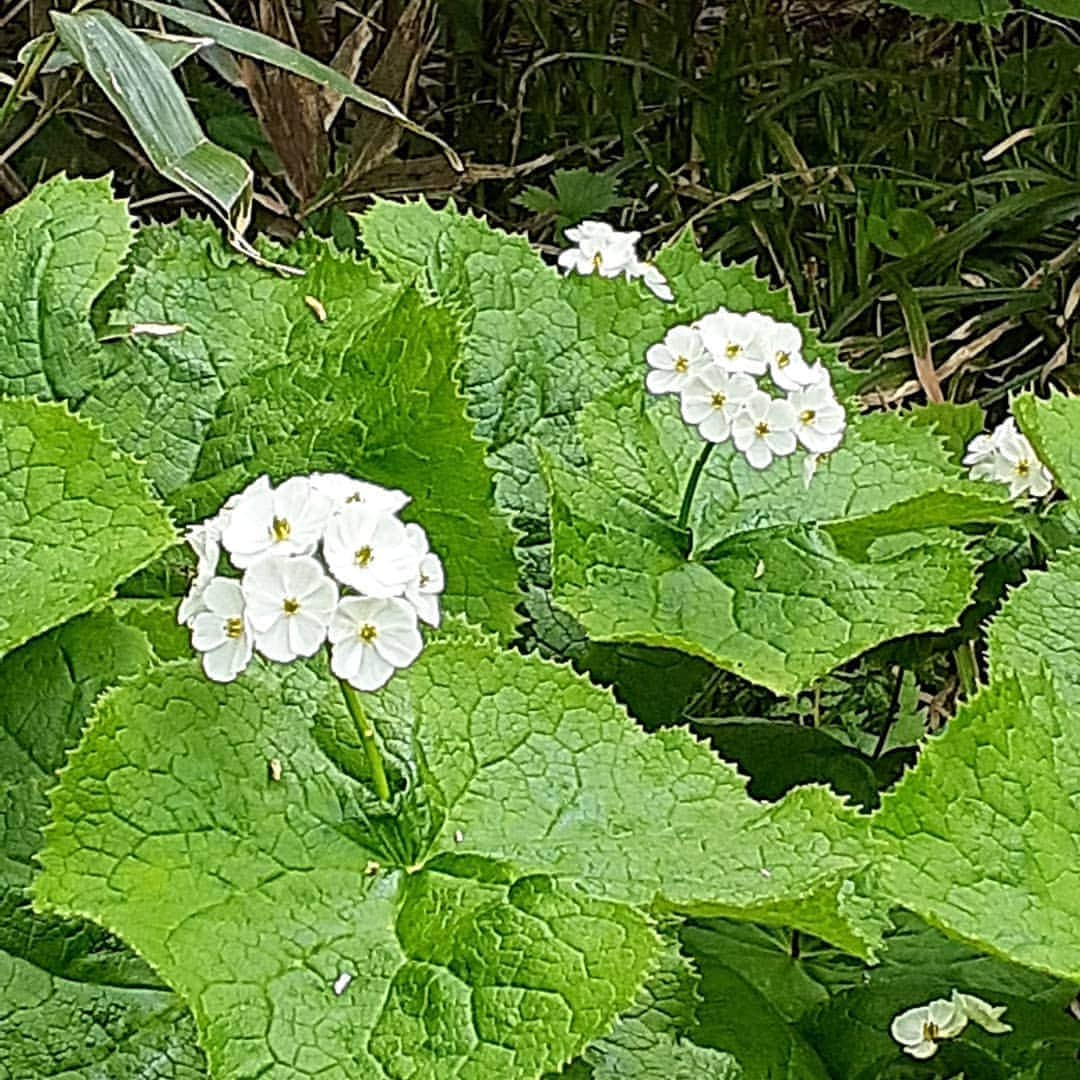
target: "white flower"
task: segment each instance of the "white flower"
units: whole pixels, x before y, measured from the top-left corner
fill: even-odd
[[[962,1010],[967,1019],[975,1023],[991,1034],[1003,1034],[1013,1030],[1011,1026],[1002,1022],[1000,1018],[1006,1010],[1006,1006],[992,1006],[979,997],[954,990],[952,996],[953,1004]]]
[[[191,619],[191,638],[193,647],[203,653],[202,664],[207,677],[216,682],[231,682],[249,665],[253,651],[252,635],[245,613],[245,603],[240,584],[231,578],[215,577],[208,583],[201,596],[201,610]]]
[[[439,597],[445,587],[445,577],[443,565],[439,557],[431,552],[426,532],[419,524],[409,523],[405,527],[408,540],[419,559],[418,573],[405,589],[405,598],[414,606],[421,621],[436,627],[440,624],[440,614]]]
[[[649,391],[656,395],[681,392],[692,378],[711,364],[697,329],[687,326],[676,326],[669,331],[662,342],[653,345],[646,351],[646,360],[652,370],[647,374],[646,385]]]
[[[279,556],[308,555],[314,552],[322,536],[332,505],[330,499],[314,489],[308,477],[293,477],[274,489],[260,479],[243,492],[227,510],[221,540],[236,567],[244,569],[265,555],[272,553]]]
[[[719,310],[700,319],[696,324],[706,349],[719,364],[730,373],[744,372],[755,376],[763,374],[768,366],[758,346],[757,329],[753,319],[724,309]]]
[[[732,421],[744,404],[758,391],[754,378],[744,373],[730,374],[716,364],[710,364],[691,379],[681,395],[681,410],[683,418],[688,424],[695,425],[703,438],[710,442],[721,443],[730,436]]]
[[[649,290],[658,298],[665,301],[673,301],[674,297],[673,292],[664,275],[653,263],[642,260],[637,260],[626,269],[626,277],[631,280],[640,278]]]
[[[1010,416],[989,435],[977,435],[968,446],[963,463],[969,466],[972,479],[1007,483],[1013,499],[1025,496],[1041,497],[1049,494],[1053,486],[1053,476],[1038,458],[1029,440],[1017,429],[1014,418]]]
[[[392,515],[372,512],[361,506],[349,505],[331,520],[324,539],[323,550],[330,572],[343,584],[350,586],[358,592],[371,597],[400,596],[419,573],[420,559],[410,542],[404,524]]]
[[[242,584],[248,619],[254,632],[255,645],[264,656],[279,662],[289,662],[300,656],[313,656],[326,639],[328,624],[338,601],[338,589],[317,560],[306,556],[285,557],[272,555],[265,557],[249,567],[243,578]]]
[[[220,558],[221,546],[221,534],[217,519],[212,518],[202,523],[191,526],[186,530],[185,538],[197,557],[197,565],[196,574],[186,595],[181,602],[176,619],[180,624],[187,625],[204,607],[203,599],[206,589],[214,578]]]
[[[407,600],[395,598],[381,599],[361,597],[347,597],[340,602],[331,620],[329,634],[331,645],[331,668],[334,674],[360,691],[373,691],[384,685],[396,669],[409,666],[421,652],[423,644],[418,627],[416,610]]]
[[[397,489],[389,489],[373,483],[361,481],[342,473],[313,473],[310,477],[311,484],[316,491],[330,499],[335,509],[341,508],[346,504],[358,504],[369,510],[393,514],[397,513],[411,501],[408,495]]]
[[[588,220],[577,227],[566,230],[566,237],[577,246],[566,250],[558,256],[558,265],[570,272],[586,275],[597,273],[604,277],[616,277],[637,265],[636,241],[641,237],[639,232],[619,232],[606,223]]]
[[[794,409],[788,401],[773,399],[764,391],[755,391],[747,400],[732,421],[732,435],[736,448],[745,455],[748,463],[756,469],[764,469],[770,464],[774,456],[787,456],[796,450],[796,437],[793,430],[797,420]]]
[[[939,1040],[954,1037],[962,1031],[967,1023],[968,1018],[964,1011],[955,1001],[936,999],[927,1005],[913,1008],[901,1013],[894,1018],[890,1027],[891,1036],[903,1047],[904,1052],[918,1059],[927,1059],[936,1053]]]
[[[771,378],[778,388],[788,391],[795,391],[816,381],[817,377],[813,368],[807,364],[802,354],[802,335],[798,327],[789,323],[780,323],[767,316],[757,313],[751,313],[747,317],[757,330],[757,348],[768,365]]]
[[[846,416],[843,408],[835,398],[828,380],[824,379],[789,394],[788,399],[796,416],[795,433],[798,441],[814,455],[834,451],[842,440],[846,424]]]
[[[1024,496],[1041,497],[1049,494],[1053,486],[1053,478],[1049,471],[1038,458],[1029,440],[1022,434],[1018,432],[1002,439],[999,448],[999,460],[996,478],[1009,485],[1010,497],[1015,499]]]

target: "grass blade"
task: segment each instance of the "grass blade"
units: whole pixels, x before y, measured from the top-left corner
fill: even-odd
[[[183,26],[194,33],[211,38],[224,48],[281,68],[293,74],[306,78],[367,108],[395,120],[407,129],[437,144],[455,170],[461,172],[464,166],[456,152],[440,138],[409,119],[396,105],[384,98],[364,90],[336,70],[277,39],[210,16],[153,0],[135,0],[141,6]]]
[[[169,180],[198,198],[227,220],[237,242],[251,219],[253,172],[241,158],[211,142],[205,135],[168,67],[149,44],[116,19],[103,11],[87,11],[73,15],[50,13],[62,46],[75,56],[127,122],[155,169]]]

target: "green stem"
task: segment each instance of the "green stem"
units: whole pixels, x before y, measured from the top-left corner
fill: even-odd
[[[710,442],[706,442],[690,474],[684,494],[676,526],[683,530],[687,527],[693,500],[703,470],[713,450],[717,444]]]
[[[355,722],[365,750],[376,792],[380,800],[385,803],[390,803],[390,790],[381,755],[376,739],[375,731],[367,716],[355,689],[343,680],[339,681],[348,709]]]

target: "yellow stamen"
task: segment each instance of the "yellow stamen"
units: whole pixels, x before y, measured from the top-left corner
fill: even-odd
[[[366,545],[355,553],[355,561],[357,565],[362,568],[367,567],[373,559],[373,553],[371,547]]]
[[[939,1029],[937,1025],[930,1021],[925,1021],[922,1029],[923,1041],[935,1041],[938,1037],[939,1033]]]
[[[299,602],[293,598],[286,598],[283,603],[283,610],[286,616],[291,616],[296,614],[300,608]]]
[[[594,271],[599,271],[601,267],[603,259],[602,258],[602,253],[598,252],[593,256],[592,263]]]
[[[791,361],[790,355],[787,352],[781,351],[776,354],[776,361],[777,367],[782,369],[789,365]]]
[[[770,433],[770,428],[766,422],[762,421],[756,425],[755,432],[758,437],[763,437]]]
[[[1025,477],[1030,473],[1030,462],[1026,459],[1022,459],[1016,463],[1014,470],[1018,476]]]
[[[804,425],[808,425],[812,423],[816,416],[816,412],[810,409],[806,409],[800,415],[800,422]]]
[[[233,617],[226,622],[225,631],[227,637],[234,640],[241,638],[244,632],[244,624],[242,619]]]
[[[726,403],[726,397],[723,393],[717,392],[712,395],[711,402],[712,408],[717,409],[722,409]]]
[[[279,543],[289,540],[291,533],[291,523],[286,519],[274,517],[271,529],[273,539],[275,543]]]
[[[675,371],[680,374],[684,374],[688,371],[689,363],[686,357],[680,355],[676,360],[674,366]]]
[[[375,626],[370,624],[365,624],[359,629],[358,634],[359,639],[364,643],[368,645],[373,643],[377,636],[377,630]]]
[[[425,574],[421,573],[419,579],[419,584],[421,588],[425,586],[430,582],[430,578]]]
[[[736,343],[730,343],[726,346],[725,353],[728,359],[735,359],[740,354],[742,347]]]

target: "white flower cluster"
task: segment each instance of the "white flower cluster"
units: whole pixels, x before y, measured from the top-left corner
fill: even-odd
[[[907,1054],[918,1059],[926,1059],[934,1055],[941,1040],[953,1038],[960,1034],[971,1020],[990,1034],[1002,1034],[1012,1030],[1011,1026],[1002,1022],[1000,1018],[1005,1010],[1006,1006],[992,1006],[977,996],[959,992],[954,989],[950,999],[939,998],[925,1005],[906,1010],[893,1019],[890,1029],[891,1034]]]
[[[437,626],[440,620],[439,596],[444,588],[444,570],[421,525],[403,523],[397,515],[410,500],[407,494],[332,472],[290,478],[275,488],[265,475],[228,500],[218,515],[188,529],[187,539],[199,559],[196,576],[178,611],[178,621],[190,628],[193,647],[202,653],[204,672],[215,682],[233,681],[248,665],[255,651],[282,664],[313,655],[329,640],[333,673],[359,690],[374,691],[386,683],[395,670],[412,664],[423,647],[418,621]],[[223,548],[232,566],[243,573],[239,579],[217,574]]]
[[[963,464],[969,466],[972,479],[1004,483],[1008,485],[1011,499],[1027,496],[1040,497],[1048,495],[1053,486],[1053,476],[1037,456],[1029,440],[1017,429],[1015,419],[1010,416],[989,434],[979,434],[968,445]]]
[[[652,394],[678,394],[683,418],[708,442],[721,443],[730,438],[752,467],[763,470],[777,457],[793,454],[800,442],[816,461],[818,456],[833,451],[840,444],[846,425],[845,412],[833,393],[829,372],[819,363],[809,366],[802,355],[802,335],[797,327],[756,312],[741,315],[721,308],[692,324],[673,327],[662,341],[649,349],[645,357],[651,369],[645,383]],[[766,375],[784,397],[773,397],[757,380]]]
[[[567,271],[583,275],[598,274],[604,277],[613,278],[622,275],[629,280],[640,279],[659,299],[673,301],[673,293],[664,276],[654,264],[638,258],[636,247],[641,232],[619,232],[604,222],[586,221],[579,226],[566,230],[566,235],[576,246],[561,252],[557,264]]]

